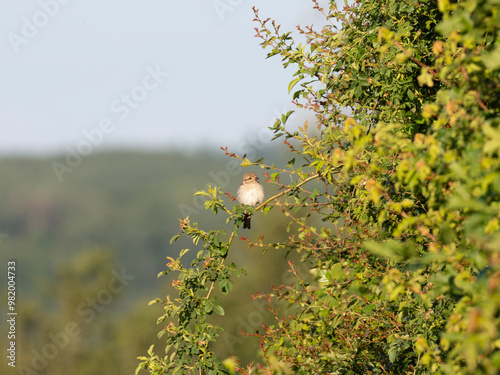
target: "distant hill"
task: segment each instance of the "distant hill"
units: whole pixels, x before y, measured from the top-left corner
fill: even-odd
[[[82,158],[81,162],[69,172],[63,172],[61,182],[53,167],[59,165],[67,166],[66,157],[38,159],[18,158],[0,158],[0,194],[2,205],[0,212],[0,259],[4,265],[7,259],[18,259],[20,274],[18,281],[25,293],[37,296],[36,287],[49,280],[60,262],[84,250],[99,247],[109,248],[115,255],[117,266],[125,267],[137,277],[131,292],[134,295],[147,289],[156,297],[154,289],[159,285],[156,275],[165,268],[166,256],[177,256],[179,246],[171,247],[168,241],[178,232],[178,219],[189,214],[194,221],[214,225],[214,217],[205,212],[201,198],[194,198],[193,193],[209,184],[225,187],[225,191],[235,193],[245,171],[233,159],[226,157],[222,151],[215,153],[201,151],[192,153],[174,151],[163,153],[121,152],[96,153]],[[271,159],[275,164],[278,155],[274,154]],[[220,224],[225,223],[225,217],[221,217]]]
[[[58,178],[51,163],[58,162],[65,165],[65,158],[53,159],[0,159],[0,196],[3,203],[0,212],[1,256],[2,264],[9,258],[17,259],[20,271],[19,282],[25,290],[35,292],[33,286],[50,277],[60,260],[65,259],[83,250],[97,246],[110,248],[116,255],[117,262],[139,277],[134,287],[140,289],[157,285],[156,274],[165,268],[164,258],[169,254],[169,240],[177,231],[182,208],[188,211],[190,207],[203,215],[194,205],[192,196],[194,189],[200,189],[214,178],[209,177],[224,169],[228,161],[221,152],[217,155],[204,152],[183,155],[179,152],[161,153],[114,152],[93,155],[83,158],[80,164],[69,173],[64,173],[62,183]],[[233,188],[237,188],[240,176],[229,181]]]
[[[181,248],[197,249],[195,245],[183,238],[172,246],[169,241],[178,231],[179,219],[188,215],[205,230],[226,228],[229,232],[233,223],[226,224],[226,213],[214,215],[204,210],[203,201],[192,194],[209,183],[235,195],[243,174],[251,170],[263,177],[264,170],[245,169],[221,151],[217,153],[203,152],[185,153],[173,151],[164,153],[118,152],[96,153],[83,158],[80,163],[62,174],[62,182],[53,166],[67,166],[66,156],[40,159],[18,158],[0,158],[0,260],[4,267],[9,259],[17,260],[17,306],[23,318],[19,323],[19,345],[25,348],[18,359],[28,366],[33,357],[31,349],[40,351],[49,340],[46,332],[59,332],[67,321],[89,317],[79,305],[90,306],[90,300],[114,275],[110,267],[135,277],[98,318],[90,324],[79,322],[84,334],[73,342],[74,348],[50,364],[50,374],[67,373],[67,360],[83,368],[77,374],[96,373],[83,367],[91,364],[85,358],[91,358],[102,373],[115,373],[119,365],[126,373],[132,373],[138,363],[136,357],[145,353],[158,329],[156,322],[161,306],[148,307],[147,301],[170,292],[168,278],[157,278],[158,273],[166,269],[167,256],[177,257]],[[234,285],[235,291],[223,299],[228,314],[222,318],[222,325],[228,329],[227,337],[234,339],[243,328],[254,329],[264,317],[263,308],[253,302],[250,295],[281,283],[289,277],[287,260],[281,251],[269,251],[264,258],[259,248],[250,248],[238,239],[232,246],[228,259],[249,272]],[[257,238],[264,234],[266,241],[281,241],[286,237],[285,224],[273,210],[267,215],[257,214],[252,223],[252,231],[242,231],[242,235]],[[251,361],[259,349],[257,340],[250,346],[247,341],[226,343],[223,339],[216,348],[224,356],[237,355],[245,361]],[[273,164],[280,165],[286,161],[282,154],[272,150],[258,154]],[[265,191],[268,197],[275,192],[268,184]],[[187,257],[196,256],[196,251],[190,251]],[[111,354],[117,357],[110,362]]]

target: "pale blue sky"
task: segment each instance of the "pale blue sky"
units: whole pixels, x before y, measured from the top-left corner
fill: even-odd
[[[279,57],[265,59],[266,51],[262,50],[255,35],[252,6],[259,8],[261,16],[275,18],[285,30],[295,30],[295,25],[325,22],[308,0],[141,0],[34,0],[26,1],[0,0],[0,51],[0,155],[66,153],[67,148],[76,148],[93,135],[92,151],[121,147],[165,149],[171,146],[192,147],[203,145],[216,149],[220,146],[236,147],[246,135],[255,134],[270,125],[276,115],[293,108],[287,89],[294,69],[283,70]],[[294,121],[303,121],[298,115]]]

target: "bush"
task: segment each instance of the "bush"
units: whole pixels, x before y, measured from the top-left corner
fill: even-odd
[[[198,193],[209,197],[207,209],[224,212],[235,225],[228,237],[223,231],[203,231],[187,219],[181,220],[181,233],[204,245],[189,269],[184,267],[180,259],[172,259],[166,272],[179,271],[179,278],[173,283],[180,295],[177,299],[155,300],[165,305],[165,315],[159,318],[171,320],[161,333],[167,338],[167,356],[157,356],[150,350],[138,369],[147,367],[151,374],[195,373],[386,374],[496,374],[500,372],[500,340],[499,336],[500,282],[500,13],[498,0],[467,1],[359,0],[339,10],[333,0],[325,10],[314,0],[314,8],[325,15],[326,25],[320,30],[298,27],[303,44],[297,44],[289,32],[282,33],[275,21],[261,19],[256,9],[257,33],[270,56],[280,55],[285,65],[296,64],[297,70],[289,87],[296,105],[314,111],[321,136],[312,136],[306,124],[295,133],[285,126],[290,113],[283,115],[274,126],[275,138],[282,138],[294,156],[285,169],[241,159],[244,166],[257,165],[268,170],[268,182],[283,189],[255,210],[280,210],[290,223],[288,240],[282,243],[248,242],[252,245],[298,252],[316,278],[311,283],[290,263],[296,283],[273,288],[273,292],[256,296],[265,299],[276,323],[255,333],[261,340],[262,357],[260,363],[241,368],[236,359],[220,361],[210,349],[221,329],[210,323],[210,314],[224,314],[223,308],[212,293],[215,287],[228,294],[235,277],[245,273],[234,264],[225,264],[226,255],[241,225],[244,207],[227,208],[220,187]],[[277,301],[286,301],[289,306],[285,314],[277,306]],[[293,179],[291,184],[280,184],[281,175]]]

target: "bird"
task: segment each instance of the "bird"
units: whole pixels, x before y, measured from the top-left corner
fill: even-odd
[[[243,176],[243,180],[238,190],[237,195],[237,199],[240,204],[254,207],[264,201],[264,190],[262,186],[258,181],[259,179],[256,174],[252,172],[248,172]],[[243,221],[243,229],[251,229],[251,223],[250,214],[245,213]]]

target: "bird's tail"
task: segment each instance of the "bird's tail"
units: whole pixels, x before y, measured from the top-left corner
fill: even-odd
[[[243,223],[243,229],[251,229],[251,215],[246,213],[244,214]]]

